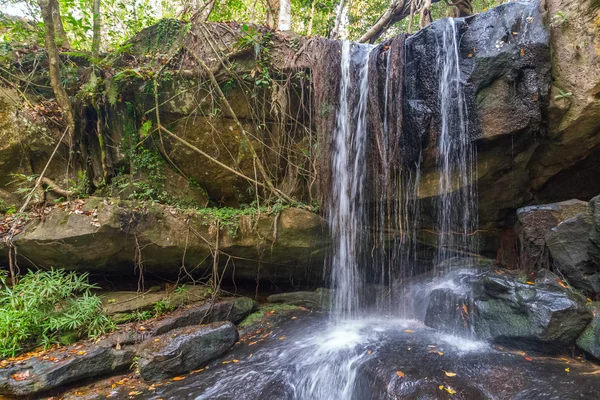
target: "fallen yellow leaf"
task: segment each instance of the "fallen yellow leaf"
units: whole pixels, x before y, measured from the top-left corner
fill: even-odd
[[[534,285],[534,282],[530,281],[527,281],[526,284],[530,285]]]
[[[232,361],[233,363],[237,363],[240,361],[236,359],[233,359]]]
[[[412,333],[415,331],[408,329],[404,331],[407,333]]]
[[[455,394],[456,394],[456,390],[455,390],[450,387],[445,387],[444,390],[448,392],[448,393],[452,395]]]
[[[185,379],[187,377],[183,376],[177,376],[173,378],[172,377],[172,381],[180,381]]]
[[[570,372],[570,368],[565,368],[566,373],[567,372]]]
[[[443,370],[443,372],[444,372],[446,376],[450,377],[454,377],[458,374],[451,372],[450,372]]]
[[[400,371],[396,371],[397,376],[399,377],[403,377],[405,376],[404,372]]]

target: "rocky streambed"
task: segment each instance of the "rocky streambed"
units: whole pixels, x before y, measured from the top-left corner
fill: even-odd
[[[470,340],[438,332],[416,321],[379,318],[351,321],[335,326],[328,325],[326,316],[315,314],[292,313],[273,327],[260,333],[252,332],[242,338],[232,351],[199,369],[153,385],[141,385],[133,381],[121,381],[117,378],[95,387],[88,387],[66,394],[64,398],[169,399],[193,398],[200,399],[372,399],[565,399],[596,398],[600,395],[600,367],[581,358],[541,356],[533,352],[513,351],[481,341]]]

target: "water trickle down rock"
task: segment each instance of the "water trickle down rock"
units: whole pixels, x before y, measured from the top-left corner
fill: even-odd
[[[531,348],[542,351],[552,351],[573,343],[592,319],[592,313],[587,309],[584,297],[574,292],[568,292],[557,284],[559,277],[554,275],[553,283],[548,283],[548,271],[544,276],[544,280],[532,282],[525,282],[517,277],[492,271],[467,271],[454,277],[455,288],[440,288],[432,292],[425,319],[425,325],[448,332],[472,335],[477,338],[522,348]]]

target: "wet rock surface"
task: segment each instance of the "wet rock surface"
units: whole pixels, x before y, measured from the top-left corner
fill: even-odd
[[[306,389],[315,394],[327,394],[335,398],[371,400],[395,397],[406,399],[560,399],[597,398],[600,394],[599,367],[575,359],[541,357],[521,352],[511,352],[476,342],[442,334],[418,324],[399,320],[368,320],[347,326],[329,327],[319,317],[306,317],[287,321],[271,331],[261,343],[246,341],[224,357],[210,363],[209,368],[180,380],[141,394],[140,399],[177,399],[191,397],[199,399],[244,399],[278,400],[303,398]],[[328,368],[321,362],[327,358],[333,365]],[[114,398],[127,398],[125,392]]]
[[[229,321],[233,323],[238,323],[251,313],[257,304],[254,300],[244,297],[237,297],[239,298],[223,299],[214,303],[208,303],[196,306],[192,306],[172,313],[166,318],[159,321],[153,326],[153,335],[156,336],[176,329],[194,325],[204,324],[217,321]]]
[[[135,355],[134,349],[128,348],[117,350],[110,347],[99,346],[78,350],[74,345],[61,351],[55,352],[46,357],[33,357],[23,361],[15,363],[0,369],[0,394],[19,396],[31,395],[88,378],[94,378],[127,370],[132,363]]]
[[[330,289],[320,288],[312,292],[305,291],[297,292],[292,292],[270,295],[267,300],[271,303],[280,303],[304,307],[310,309],[330,310],[330,299],[331,293]]]
[[[578,347],[598,359],[600,359],[600,302],[593,302],[588,306],[593,315],[593,319],[591,322],[581,334],[577,340],[576,343]]]
[[[549,102],[551,60],[549,49],[550,35],[544,26],[543,15],[537,2],[511,2],[469,18],[456,20],[456,31],[460,38],[458,54],[468,112],[469,137],[477,146],[477,179],[480,220],[483,224],[496,224],[511,213],[515,204],[524,204],[532,198],[528,164],[539,144],[535,139],[541,133],[545,110]],[[443,42],[445,21],[437,21],[406,40],[406,49],[404,119],[404,132],[423,147],[422,174],[418,197],[427,199],[439,196],[439,172],[436,166],[440,121],[438,55],[435,50],[438,43]]]
[[[592,319],[592,313],[587,309],[585,297],[566,289],[566,285],[555,275],[553,284],[547,283],[550,273],[546,271],[544,279],[537,282],[526,281],[527,277],[519,277],[493,271],[484,272],[474,270],[455,273],[449,282],[432,291],[425,318],[425,325],[444,331],[467,336],[472,335],[479,339],[522,348],[531,348],[543,351],[552,351],[573,343]]]
[[[238,339],[237,328],[230,322],[218,322],[206,325],[187,327],[171,331],[143,344],[138,351],[138,366],[141,376],[148,381],[156,381],[164,379],[202,367],[205,363],[221,355],[229,350]]]

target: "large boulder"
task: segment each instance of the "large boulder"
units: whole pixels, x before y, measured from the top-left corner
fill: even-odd
[[[477,149],[476,183],[479,203],[479,221],[489,237],[480,241],[481,246],[498,247],[497,230],[514,225],[514,209],[530,204],[556,202],[571,198],[588,199],[600,192],[600,181],[596,178],[600,171],[600,41],[597,22],[600,17],[600,8],[597,1],[544,0],[527,2],[509,2],[489,11],[455,22],[460,39],[458,54],[468,113],[469,136]],[[405,135],[422,146],[421,179],[418,197],[425,200],[424,213],[429,214],[428,205],[439,196],[439,172],[436,165],[440,114],[438,101],[439,77],[436,43],[440,43],[446,21],[438,21],[406,40],[406,49],[404,117]]]
[[[589,307],[593,315],[593,320],[581,334],[577,340],[576,343],[579,348],[599,359],[600,359],[600,302],[594,302],[589,305]]]
[[[302,307],[310,309],[329,310],[331,306],[330,304],[331,290],[320,288],[312,292],[306,291],[282,293],[270,295],[266,300],[270,303],[279,303]]]
[[[553,201],[559,198],[590,198],[600,192],[600,181],[596,178],[600,172],[600,32],[598,25],[600,14],[600,5],[597,0],[544,0],[543,5],[546,12],[546,22],[550,29],[550,44],[552,55],[552,78],[551,101],[548,116],[548,138],[540,147],[531,162],[532,187],[537,193],[538,198]]]
[[[239,297],[231,299],[224,299],[214,303],[210,302],[197,306],[193,306],[171,313],[168,317],[157,322],[153,327],[153,335],[160,335],[178,328],[220,321],[228,321],[237,324],[250,314],[257,304],[254,300],[244,297]]]
[[[587,212],[565,220],[551,230],[546,236],[546,241],[554,266],[568,281],[571,285],[592,295],[600,292],[600,265],[593,259],[600,255],[600,249],[590,239],[590,233],[593,228],[593,222],[591,214]]]
[[[469,271],[454,275],[450,283],[434,290],[431,294],[425,320],[427,326],[454,333],[469,334],[477,338],[513,346],[530,347],[540,350],[553,350],[572,344],[586,327],[592,318],[591,312],[587,309],[584,297],[564,289],[559,278],[546,271],[539,281],[533,282],[502,272],[492,270],[487,272]]]
[[[231,322],[220,322],[207,325],[186,327],[165,334],[143,344],[138,350],[138,366],[141,376],[148,381],[158,381],[199,368],[209,361],[221,355],[230,349],[238,339],[238,331]]]
[[[305,281],[320,279],[324,253],[327,243],[321,219],[317,214],[300,208],[288,208],[277,214],[260,213],[235,216],[218,223],[219,215],[192,211],[185,213],[159,204],[142,204],[114,199],[89,198],[85,202],[81,201],[60,205],[50,210],[43,220],[32,220],[14,240],[22,265],[29,263],[40,266],[104,273],[133,274],[136,253],[139,249],[144,270],[162,276],[177,275],[183,263],[188,269],[203,273],[212,268],[213,252],[219,231],[218,247],[220,252],[221,270],[227,268],[224,276],[239,279],[261,279]],[[235,258],[235,262],[228,262],[229,257]]]
[[[477,160],[476,177],[481,221],[486,224],[501,222],[510,212],[515,204],[522,204],[531,199],[528,164],[538,145],[545,111],[549,101],[551,59],[549,48],[549,37],[538,2],[511,2],[469,18],[456,20],[456,31],[460,38],[458,54],[464,89],[470,139],[477,147]],[[421,142],[423,147],[422,173],[418,197],[424,199],[435,199],[439,194],[439,171],[436,164],[440,134],[439,77],[438,43],[442,43],[447,21],[439,20],[407,39],[406,48],[404,118],[404,134]],[[459,189],[459,182],[455,182],[453,190]]]
[[[588,212],[588,203],[578,200],[569,200],[562,202],[550,204],[524,207],[517,210],[517,214],[518,222],[515,228],[518,234],[520,242],[520,268],[531,271],[536,271],[541,268],[548,268],[549,264],[545,238],[549,231],[565,220]]]
[[[105,375],[113,374],[128,369],[132,364],[135,354],[134,348],[127,347],[119,350],[106,346],[98,345],[85,350],[79,350],[75,346],[50,354],[53,356],[35,356],[21,362],[14,363],[6,367],[0,368],[0,394],[14,396],[26,396],[45,391],[88,378],[95,378]]]
[[[50,123],[34,109],[27,107],[23,107],[22,99],[16,90],[5,87],[0,87],[0,213],[5,212],[8,207],[22,203],[22,196],[18,194],[19,184],[23,184],[28,177],[41,172],[49,158],[56,144],[62,133],[55,125]],[[65,146],[60,146],[58,156],[54,158],[45,175],[62,184],[66,176],[66,164],[64,160],[68,158]]]

